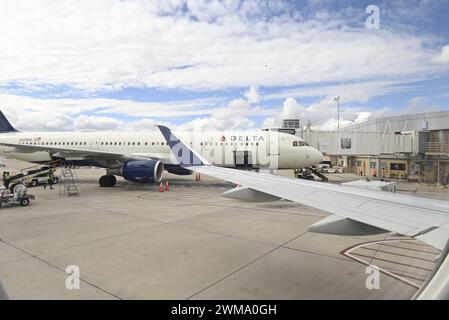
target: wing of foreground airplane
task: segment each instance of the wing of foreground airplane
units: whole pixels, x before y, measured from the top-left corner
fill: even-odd
[[[328,212],[330,216],[309,227],[309,231],[344,235],[357,234],[371,234],[389,231],[416,238],[439,249],[443,250],[449,238],[449,202],[380,191],[363,190],[354,188],[312,181],[301,180],[261,173],[218,167],[206,163],[202,157],[172,134],[169,128],[162,126],[158,126],[164,136],[179,164],[192,170],[240,185],[247,190],[264,195],[269,195],[289,200]]]

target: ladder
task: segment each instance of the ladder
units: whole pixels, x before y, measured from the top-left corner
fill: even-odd
[[[61,168],[61,177],[60,190],[59,194],[61,195],[68,196],[79,196],[80,194],[77,187],[76,182],[77,179],[76,172],[69,167],[66,166]]]

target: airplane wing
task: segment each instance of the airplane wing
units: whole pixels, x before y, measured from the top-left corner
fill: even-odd
[[[309,231],[336,234],[369,234],[390,231],[403,235],[413,237],[439,249],[443,250],[449,238],[449,202],[381,191],[365,190],[320,182],[301,180],[261,173],[218,167],[206,163],[204,159],[187,145],[180,142],[178,138],[171,133],[170,129],[163,126],[158,126],[180,165],[192,170],[227,181],[240,185],[255,192],[289,200],[328,212],[330,216],[309,227]],[[174,152],[175,145],[182,143],[182,148],[177,147]],[[190,159],[186,163],[185,159]]]
[[[52,154],[62,158],[71,157],[78,157],[87,159],[110,160],[121,160],[140,159],[144,158],[158,160],[163,160],[164,156],[162,154],[152,153],[133,153],[127,154],[94,150],[88,150],[80,148],[67,147],[61,146],[35,145],[26,145],[14,143],[4,142],[0,141],[0,145],[9,147],[13,147],[19,152],[34,152],[41,151],[48,152]]]

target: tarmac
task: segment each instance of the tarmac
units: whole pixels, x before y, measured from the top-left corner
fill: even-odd
[[[136,184],[119,178],[114,188],[99,188],[98,179],[105,170],[93,168],[75,169],[80,196],[65,197],[62,183],[55,185],[52,191],[41,186],[28,189],[28,193],[36,196],[29,206],[10,205],[0,207],[0,280],[11,299],[410,299],[433,269],[438,251],[415,240],[391,234],[362,237],[354,237],[318,234],[307,231],[308,226],[327,216],[325,212],[287,201],[256,203],[238,201],[221,197],[221,193],[234,187],[229,183],[203,176],[196,182],[194,176],[177,176],[165,173],[164,180],[170,182],[170,191],[159,192],[159,186]],[[398,188],[400,192],[449,200],[449,191],[413,184],[401,183]],[[66,268],[73,265],[80,270],[80,289],[68,289]],[[366,264],[376,265],[381,271],[377,289],[370,286],[370,270]],[[4,170],[15,171],[31,164],[7,158]],[[330,180],[337,183],[361,178],[353,175],[343,174],[330,174]],[[291,171],[284,171],[282,175],[291,175]]]

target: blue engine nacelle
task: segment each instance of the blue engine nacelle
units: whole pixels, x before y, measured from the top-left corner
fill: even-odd
[[[120,169],[120,175],[125,179],[129,181],[135,182],[148,183],[157,183],[161,182],[164,170],[164,166],[162,162],[155,160],[132,160],[124,162]]]

